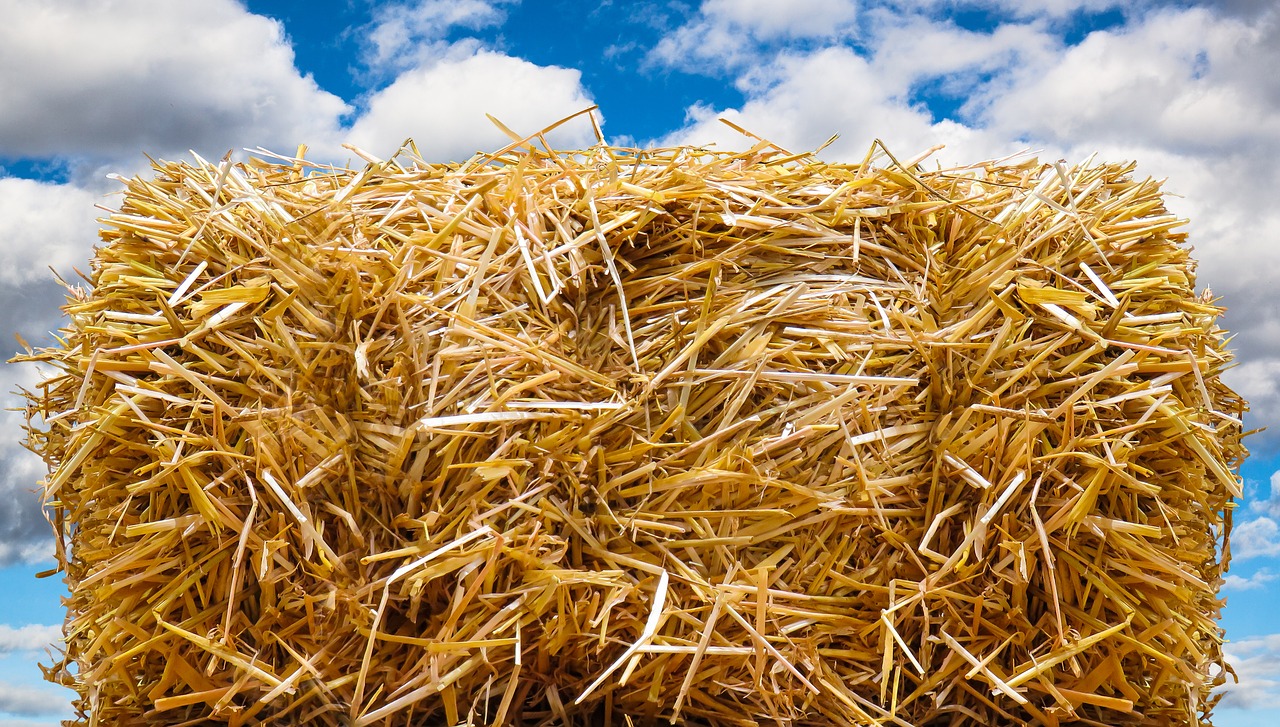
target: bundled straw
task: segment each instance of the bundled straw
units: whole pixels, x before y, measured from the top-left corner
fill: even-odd
[[[30,446],[49,462],[48,493],[70,590],[65,657],[49,676],[76,689],[79,714],[94,724],[573,724],[852,725],[1203,724],[1222,673],[1219,587],[1230,497],[1240,495],[1242,401],[1219,380],[1228,359],[1212,299],[1194,295],[1193,263],[1155,182],[1132,179],[1132,165],[999,163],[930,172],[911,164],[831,165],[763,143],[744,153],[604,148],[550,154],[521,146],[459,166],[422,164],[411,147],[355,172],[292,159],[157,164],[155,178],[128,181],[121,209],[108,218],[87,291],[75,291],[60,345],[25,356],[59,370],[29,401]]]

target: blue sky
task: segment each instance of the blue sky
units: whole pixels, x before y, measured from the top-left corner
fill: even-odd
[[[286,152],[305,142],[319,158],[348,161],[344,141],[385,156],[411,135],[431,160],[461,159],[506,140],[483,116],[490,112],[517,130],[530,131],[596,103],[607,139],[616,144],[744,143],[721,116],[792,149],[815,148],[838,133],[822,155],[832,161],[859,160],[876,136],[906,157],[941,142],[941,161],[974,161],[1031,149],[1047,159],[1138,158],[1140,172],[1167,179],[1174,211],[1188,217],[1202,282],[1223,298],[1238,362],[1227,381],[1252,402],[1253,457],[1242,469],[1247,492],[1235,515],[1236,533],[1224,621],[1242,683],[1230,692],[1215,722],[1222,727],[1280,724],[1280,626],[1272,606],[1280,596],[1280,204],[1280,74],[1280,9],[1262,0],[1227,0],[1215,3],[1100,0],[648,0],[591,4],[564,0],[406,0],[402,2],[270,0],[176,3],[159,0],[0,0],[0,300],[0,327],[41,343],[58,324],[59,293],[47,270],[84,267],[95,239],[95,204],[113,205],[111,171],[130,175],[146,170],[145,154],[169,158],[262,146]],[[32,491],[43,466],[18,448],[20,418],[8,412],[0,418],[0,658],[0,724],[51,725],[66,714],[67,693],[42,682],[36,666],[60,622],[59,582],[32,578],[50,565],[51,544]],[[567,148],[594,142],[590,125],[570,122],[553,139]],[[3,370],[5,390],[35,382],[35,372],[10,366]]]

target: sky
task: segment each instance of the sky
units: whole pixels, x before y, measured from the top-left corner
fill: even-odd
[[[1202,286],[1221,298],[1237,364],[1225,379],[1253,405],[1246,421],[1252,458],[1241,469],[1246,493],[1235,512],[1232,570],[1224,587],[1229,655],[1240,677],[1215,715],[1218,727],[1280,724],[1280,622],[1273,615],[1280,588],[1280,205],[1280,8],[1270,0],[1178,1],[1134,0],[608,0],[595,4],[566,0],[250,0],[0,0],[0,326],[39,345],[60,325],[61,292],[50,271],[87,270],[102,209],[117,204],[119,184],[106,176],[145,174],[148,158],[219,158],[230,150],[264,148],[290,154],[304,142],[312,159],[359,164],[344,142],[386,157],[410,136],[429,161],[459,161],[507,142],[485,113],[526,134],[594,104],[607,141],[618,145],[747,144],[721,117],[794,151],[814,149],[840,134],[820,155],[828,161],[860,161],[876,137],[903,159],[941,143],[940,162],[970,162],[1030,150],[1045,160],[1138,159],[1138,173],[1165,179],[1172,211],[1188,218]],[[0,421],[0,724],[49,727],[70,716],[68,691],[42,682],[37,665],[59,637],[61,583],[33,575],[52,566],[52,542],[34,490],[44,465],[21,448],[21,415],[5,411]],[[591,124],[578,118],[552,135],[561,149],[594,144]],[[4,392],[37,382],[33,367],[6,366],[0,372]]]

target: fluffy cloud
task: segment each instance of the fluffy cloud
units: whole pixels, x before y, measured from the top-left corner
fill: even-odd
[[[874,41],[869,52],[876,72],[884,83],[902,91],[925,89],[958,99],[964,99],[975,90],[1006,76],[1018,66],[1047,64],[1061,52],[1062,41],[1040,24],[1008,23],[985,32],[962,28],[949,20],[909,14],[905,16],[881,7],[867,13],[869,32]]]
[[[24,416],[20,411],[13,411],[23,405],[21,398],[11,392],[20,387],[32,389],[40,379],[41,373],[32,365],[16,366],[11,365],[0,368],[0,404],[5,408],[0,413],[0,431],[5,435],[0,447],[0,567],[18,563],[44,563],[53,561],[54,547],[51,527],[46,521],[41,509],[40,481],[46,477],[47,470],[41,459],[20,446]],[[0,320],[7,324],[12,317],[0,307]],[[4,636],[0,630],[0,652],[4,651]],[[27,332],[34,342],[39,339]],[[47,292],[37,287],[37,292]],[[52,311],[57,306],[49,304]]]
[[[6,624],[0,624],[0,653],[16,651],[25,651],[42,650],[62,640],[62,630],[60,626],[48,625],[27,625],[15,628]]]
[[[87,262],[97,241],[96,203],[107,202],[100,193],[69,184],[53,184],[13,178],[0,178],[0,330],[10,335],[15,331],[36,346],[46,343],[61,321],[58,310],[65,300],[64,290],[55,282],[51,267],[74,284],[76,268],[87,272]],[[0,565],[21,561],[31,562],[50,559],[52,552],[51,531],[40,511],[40,499],[35,492],[46,471],[40,459],[18,446],[24,415],[11,409],[23,403],[12,392],[20,387],[33,388],[41,374],[31,365],[0,367],[0,429],[5,435],[0,445]],[[10,341],[0,361],[16,353],[16,344]],[[4,634],[0,630],[0,651],[4,643]]]
[[[50,267],[69,276],[73,267],[78,266],[83,269],[97,239],[96,224],[98,196],[88,190],[69,184],[54,184],[18,178],[0,178],[0,286],[8,287],[53,279]]]
[[[912,8],[926,6],[936,9],[947,6],[961,10],[978,8],[989,10],[995,8],[1019,18],[1044,17],[1062,19],[1077,13],[1095,13],[1115,8],[1122,8],[1127,5],[1140,7],[1149,4],[1144,0],[1133,2],[1126,2],[1122,0],[1039,0],[1031,4],[1023,0],[992,0],[988,3],[975,0],[900,0],[892,4]]]
[[[714,143],[725,148],[739,148],[753,143],[717,120],[721,117],[795,152],[818,147],[835,132],[842,136],[823,153],[824,158],[845,161],[862,160],[874,138],[880,138],[902,159],[940,143],[947,144],[949,157],[985,158],[1014,151],[1015,146],[990,137],[984,132],[949,120],[935,121],[926,108],[910,101],[907,87],[889,80],[868,60],[848,47],[834,46],[810,53],[778,56],[771,65],[740,77],[738,82],[748,99],[739,109],[690,108],[688,126],[665,139],[664,143]],[[831,81],[841,79],[837,87]]]
[[[1261,498],[1259,492],[1257,499],[1250,503],[1250,510],[1256,513],[1261,513],[1273,518],[1280,517],[1280,471],[1276,471],[1270,476],[1269,483],[1270,488],[1269,495],[1265,500]]]
[[[1263,556],[1280,556],[1280,527],[1275,520],[1267,517],[1260,517],[1236,526],[1232,534],[1231,542],[1233,559],[1242,560]]]
[[[366,35],[367,45],[365,63],[378,72],[405,70],[426,61],[449,53],[450,45],[445,39],[453,28],[461,28],[475,30],[500,24],[506,19],[505,6],[519,0],[417,0],[413,2],[380,5],[375,12],[374,20]]]
[[[1240,576],[1232,574],[1225,577],[1223,590],[1255,590],[1263,588],[1266,584],[1280,577],[1276,574],[1264,568],[1257,571],[1251,576]]]
[[[21,563],[31,564],[52,563],[54,556],[53,532],[42,511],[41,481],[47,476],[47,469],[40,458],[21,447],[23,416],[20,412],[8,410],[23,406],[22,400],[10,392],[18,386],[32,388],[40,375],[32,367],[7,366],[0,374],[0,386],[4,387],[0,401],[7,411],[0,413],[0,432],[5,432],[5,441],[0,446],[0,567]],[[6,627],[0,625],[0,654],[6,650]]]
[[[975,97],[975,105],[985,105],[979,116],[990,128],[1064,144],[1141,141],[1155,147],[1191,153],[1229,153],[1261,144],[1275,144],[1280,138],[1280,78],[1266,69],[1280,66],[1280,35],[1276,12],[1257,23],[1218,15],[1205,8],[1158,11],[1114,31],[1095,32],[1048,64],[1027,65],[1014,70],[1011,84],[995,84]]]
[[[857,4],[851,0],[793,0],[786,2],[771,0],[704,0],[697,12],[689,21],[664,37],[649,55],[649,62],[665,66],[689,69],[712,67],[729,68],[741,66],[760,56],[760,46],[776,41],[830,40],[852,33],[857,16]]]
[[[1237,673],[1239,683],[1228,682],[1221,690],[1227,693],[1220,706],[1247,709],[1270,709],[1280,708],[1280,633],[1248,638],[1227,645],[1227,659]]]
[[[70,692],[47,687],[34,687],[24,684],[16,684],[0,681],[0,714],[6,713],[23,717],[54,717],[70,712]],[[7,721],[6,724],[14,724]]]
[[[7,0],[0,29],[0,68],[24,70],[0,75],[0,157],[88,156],[133,158],[143,151],[162,154],[179,153],[190,148],[217,156],[232,148],[260,145],[290,150],[300,142],[321,143],[335,135],[339,117],[348,110],[345,103],[296,70],[292,49],[277,21],[251,14],[233,0],[176,3],[163,0],[123,0],[107,3],[85,0],[51,3],[38,0]]]
[[[408,137],[414,138],[420,150],[429,161],[463,161],[479,150],[489,151],[501,147],[510,140],[484,116],[488,112],[518,133],[533,133],[569,115],[593,105],[578,70],[545,66],[491,51],[482,51],[459,59],[445,59],[401,73],[391,85],[370,97],[367,110],[355,123],[349,133],[350,142],[377,155],[389,155]],[[552,143],[561,148],[587,147],[596,141],[590,122],[579,118],[552,133]]]
[[[44,477],[46,470],[38,458],[15,445],[8,445],[0,449],[0,567],[20,562],[33,563],[53,560],[53,547],[52,530],[42,515],[39,496],[36,492],[38,480]],[[8,414],[4,420],[4,432],[18,434],[18,424]],[[10,405],[14,403],[6,397],[5,403]]]

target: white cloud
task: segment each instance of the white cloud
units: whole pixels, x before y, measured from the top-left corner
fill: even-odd
[[[32,563],[52,561],[54,554],[54,545],[51,526],[42,517],[37,482],[47,474],[43,464],[38,457],[14,445],[0,447],[0,566],[21,562]],[[7,414],[4,420],[4,431],[18,435],[18,427]]]
[[[907,158],[938,143],[947,143],[951,157],[983,158],[1012,150],[1013,146],[996,142],[980,131],[949,121],[935,122],[927,110],[910,103],[904,86],[887,81],[871,62],[850,49],[837,46],[806,54],[780,56],[770,66],[739,77],[739,85],[749,100],[739,108],[719,110],[703,107],[689,109],[690,125],[665,139],[664,143],[714,143],[727,148],[740,148],[753,143],[717,120],[721,116],[794,152],[818,147],[835,132],[842,136],[822,154],[832,160],[861,160],[875,138],[881,138],[899,158]],[[839,93],[832,92],[834,78],[840,79]]]
[[[1260,517],[1237,525],[1232,532],[1231,541],[1232,555],[1234,559],[1241,560],[1263,556],[1280,556],[1280,526],[1272,518]]]
[[[1269,516],[1273,518],[1280,517],[1280,471],[1276,471],[1270,476],[1269,483],[1270,488],[1269,495],[1266,499],[1255,499],[1250,505],[1250,510],[1257,513],[1261,513]]]
[[[11,286],[52,279],[51,267],[65,275],[72,275],[72,266],[87,271],[86,263],[98,238],[96,218],[101,212],[93,207],[99,201],[98,196],[87,190],[70,184],[55,184],[16,178],[0,178],[0,285]]]
[[[1063,17],[1080,11],[1091,12],[1100,12],[1111,8],[1124,7],[1128,4],[1141,6],[1142,2],[1132,3],[1127,0],[1041,0],[1036,3],[1027,3],[1021,0],[999,0],[998,4],[1004,9],[1021,16],[1029,16],[1041,14],[1053,17]]]
[[[536,64],[489,50],[463,58],[442,60],[402,73],[391,85],[370,97],[367,111],[356,121],[349,133],[350,142],[377,155],[389,155],[408,137],[414,138],[419,149],[428,160],[463,161],[479,150],[490,151],[509,143],[509,139],[484,116],[488,113],[519,133],[533,133],[569,115],[593,105],[578,70]],[[589,120],[575,119],[552,135],[553,144],[561,148],[580,148],[596,142]]]
[[[70,712],[72,693],[68,690],[46,687],[34,687],[30,685],[0,681],[0,712],[25,717],[59,716]]]
[[[857,3],[852,0],[791,0],[785,3],[774,0],[704,0],[693,18],[663,38],[649,54],[649,62],[665,66],[694,70],[734,68],[760,58],[760,45],[781,40],[829,40],[848,35],[854,31],[858,12]]]
[[[62,630],[60,626],[52,625],[26,625],[15,628],[6,624],[0,624],[0,654],[15,651],[31,651],[42,650],[62,641]]]
[[[1011,84],[994,84],[976,97],[982,117],[990,128],[1073,146],[1085,141],[1131,143],[1139,139],[1148,146],[1191,153],[1235,151],[1280,140],[1280,76],[1265,69],[1280,66],[1280,48],[1276,14],[1257,24],[1218,15],[1205,8],[1158,11],[1115,31],[1096,32],[1047,64],[1031,64],[1014,69]]]
[[[1001,25],[986,33],[962,28],[948,20],[937,20],[917,15],[905,15],[878,9],[870,13],[870,34],[874,39],[871,55],[875,70],[884,83],[905,92],[926,83],[937,82],[940,92],[961,99],[990,81],[986,76],[993,74],[1005,75],[1021,64],[1039,64],[1047,62],[1061,52],[1061,41],[1040,23],[1010,23]]]
[[[45,477],[46,471],[39,458],[15,445],[0,447],[0,567],[17,562],[31,563],[51,560],[53,556],[52,528],[45,521],[41,512],[37,481]],[[5,431],[18,434],[19,429],[10,416],[5,416]]]
[[[852,0],[793,0],[784,3],[773,0],[704,0],[699,10],[700,17],[741,29],[758,39],[791,38],[821,38],[834,37],[853,23],[857,14],[857,3]]]
[[[61,325],[58,308],[65,300],[64,291],[55,281],[50,266],[71,282],[76,282],[75,268],[86,272],[94,244],[98,241],[95,202],[109,202],[93,191],[69,184],[54,184],[14,178],[0,178],[0,330],[8,335],[18,331],[35,346],[48,342],[49,332]],[[20,447],[24,415],[10,408],[23,406],[20,398],[10,394],[21,386],[31,390],[41,377],[34,365],[10,365],[0,369],[0,432],[5,433],[0,445],[0,563],[47,561],[53,554],[51,530],[41,513],[38,483],[47,474],[43,461]],[[17,347],[10,337],[9,349],[0,358],[7,359]],[[6,636],[0,626],[0,652]]]
[[[36,563],[53,561],[54,552],[53,531],[41,512],[40,482],[47,476],[47,468],[40,458],[22,447],[24,415],[22,398],[13,393],[21,387],[31,391],[47,372],[42,373],[34,364],[0,366],[0,433],[4,434],[0,441],[0,567],[17,562]],[[42,283],[17,286],[0,284],[0,331],[20,330],[34,346],[47,341],[39,332],[59,325],[55,306],[63,297],[55,285]],[[0,632],[0,644],[4,643]]]
[[[445,39],[452,29],[457,27],[475,30],[501,24],[506,18],[505,6],[519,0],[417,0],[413,2],[380,5],[375,13],[373,22],[367,33],[366,64],[378,71],[403,70],[448,53],[449,45]]]
[[[295,67],[293,51],[277,21],[251,14],[233,0],[174,3],[166,0],[69,0],[53,3],[30,0],[8,0],[0,28],[0,68],[8,69],[0,79],[4,102],[0,107],[0,156],[21,157],[51,156],[140,157],[140,152],[167,154],[193,149],[217,156],[229,149],[260,145],[291,150],[299,143],[321,144],[336,134],[338,118],[348,109],[341,99],[320,89],[311,77],[301,75]]]
[[[1239,591],[1260,589],[1268,583],[1277,579],[1280,576],[1264,568],[1257,571],[1251,576],[1238,576],[1233,574],[1225,576],[1223,590],[1235,590]]]
[[[1270,634],[1263,636],[1246,638],[1226,645],[1225,649],[1228,662],[1237,673],[1239,683],[1234,683],[1228,678],[1227,684],[1219,689],[1227,694],[1221,703],[1223,708],[1257,709],[1280,708],[1280,634]]]
[[[986,9],[998,9],[1020,18],[1043,16],[1062,18],[1082,11],[1094,13],[1113,8],[1146,4],[1141,0],[1134,2],[1130,0],[1039,0],[1029,3],[1024,0],[992,0],[988,2],[979,2],[975,0],[908,0],[901,5],[911,6],[928,5],[936,7],[949,6],[964,8],[980,7]]]

